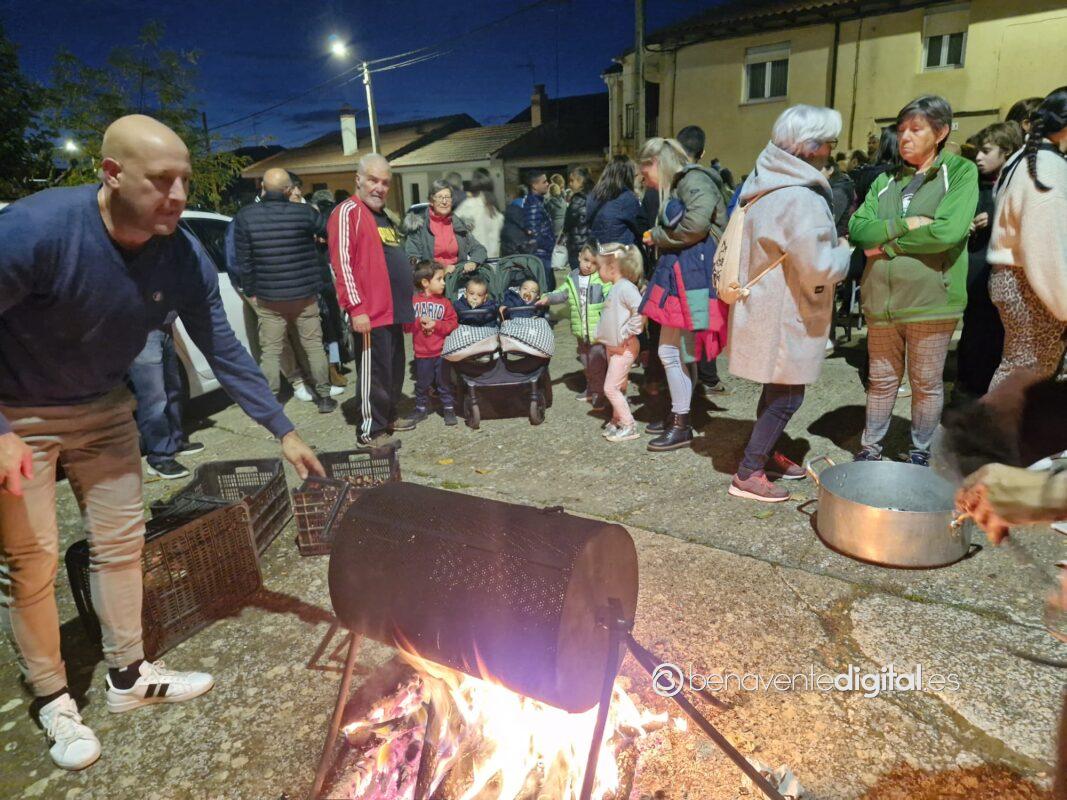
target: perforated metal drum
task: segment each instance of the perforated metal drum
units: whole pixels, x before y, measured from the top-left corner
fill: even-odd
[[[619,600],[626,620],[633,620],[637,601],[638,573],[635,546],[627,531],[619,525],[579,518],[555,509],[540,509],[484,499],[399,481],[361,492],[336,530],[329,572],[331,600],[342,625],[380,641],[404,647],[423,657],[473,675],[487,675],[522,694],[577,713],[597,704],[610,644],[604,618],[610,597]]]

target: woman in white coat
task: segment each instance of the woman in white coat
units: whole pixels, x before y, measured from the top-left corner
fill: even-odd
[[[799,105],[783,111],[772,129],[772,139],[761,153],[739,196],[740,205],[754,204],[745,213],[739,277],[742,286],[767,271],[747,296],[731,306],[728,345],[730,373],[763,384],[755,425],[728,493],[734,496],[766,502],[782,502],[791,494],[768,478],[803,479],[805,470],[774,449],[786,426],[803,401],[806,385],[814,382],[820,374],[832,317],[834,286],[847,276],[850,258],[848,241],[838,237],[831,208],[832,192],[821,170],[831,156],[841,129],[841,114],[829,108]]]
[[[494,193],[494,185],[491,176],[476,170],[470,183],[470,190],[466,197],[455,210],[455,215],[465,222],[477,240],[485,246],[487,258],[494,259],[500,256],[501,233],[504,222],[504,216],[497,205]]]

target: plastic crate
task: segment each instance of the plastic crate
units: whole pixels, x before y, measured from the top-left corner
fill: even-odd
[[[146,658],[154,659],[218,619],[235,613],[262,584],[257,552],[251,533],[247,507],[242,502],[200,513],[190,511],[155,517],[147,523],[144,549],[142,555],[143,583],[142,628]],[[101,635],[99,621],[92,605],[89,578],[89,549],[87,540],[80,540],[69,547],[65,555],[65,564],[79,616],[91,639],[99,641]]]
[[[263,554],[293,516],[284,470],[280,459],[251,459],[211,462],[197,468],[191,481],[177,493],[164,501],[158,501],[149,506],[153,516],[180,514],[196,508],[204,509],[226,503],[243,503],[247,508],[253,536],[258,554]]]
[[[302,556],[329,554],[332,542],[334,524],[342,519],[354,499],[354,492],[387,482],[402,480],[397,452],[398,445],[381,448],[359,448],[350,451],[322,453],[317,455],[328,477],[310,476],[299,489],[292,491],[292,502],[297,529],[297,546]]]

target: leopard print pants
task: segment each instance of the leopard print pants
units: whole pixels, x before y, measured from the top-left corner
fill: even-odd
[[[1005,338],[1002,360],[991,382],[990,389],[996,387],[1011,373],[1020,369],[1028,369],[1040,374],[1043,378],[1058,375],[1061,380],[1067,375],[1064,362],[1065,348],[1067,344],[1067,323],[1062,322],[1052,315],[1033,290],[1021,268],[998,268],[992,272],[989,285],[991,299],[998,309],[1005,329]]]

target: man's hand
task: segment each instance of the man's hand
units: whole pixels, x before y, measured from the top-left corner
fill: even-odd
[[[478,266],[475,262],[467,262],[463,269],[465,273],[469,273],[475,271]]]
[[[17,434],[10,432],[0,436],[0,491],[7,491],[16,496],[22,496],[22,478],[29,479],[33,477],[33,462],[32,451]]]
[[[932,218],[924,216],[905,217],[905,222],[909,231],[914,230],[920,227],[931,224],[934,220]]]
[[[369,316],[366,314],[360,314],[350,318],[351,329],[356,333],[365,334],[371,332],[371,326]]]
[[[324,469],[312,450],[302,439],[296,431],[291,431],[281,439],[282,453],[285,459],[291,463],[302,480],[307,478],[310,473],[320,476],[325,477]]]

